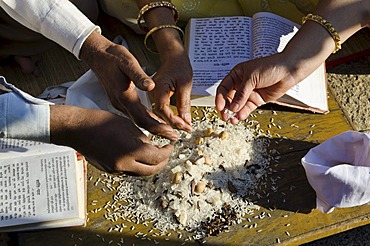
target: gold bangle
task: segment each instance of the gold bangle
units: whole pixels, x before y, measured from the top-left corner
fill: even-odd
[[[160,26],[156,26],[149,30],[145,36],[144,40],[144,44],[147,49],[153,53],[158,53],[150,49],[147,45],[147,40],[151,34],[152,35],[155,32],[161,29],[168,28],[173,28],[177,30],[181,33],[181,34],[183,38],[184,34],[183,30],[179,27],[175,25],[158,25]]]
[[[151,10],[152,9],[159,7],[163,7],[170,8],[173,12],[175,22],[176,24],[179,18],[179,13],[176,7],[171,2],[165,1],[159,1],[157,2],[152,2],[142,7],[139,12],[137,18],[137,24],[140,29],[146,32],[150,31],[149,30],[148,27],[144,26],[143,25],[142,21],[144,14]]]
[[[310,20],[318,23],[324,27],[329,33],[334,41],[335,45],[334,51],[332,52],[333,54],[337,52],[337,51],[341,49],[341,44],[340,37],[336,30],[335,29],[332,24],[323,18],[321,16],[312,14],[308,14],[308,15],[302,18],[302,24],[303,24],[308,20]]]

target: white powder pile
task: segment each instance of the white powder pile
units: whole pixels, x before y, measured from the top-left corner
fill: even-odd
[[[269,142],[269,138],[260,138],[258,131],[240,124],[235,126],[217,119],[216,117],[211,118],[206,116],[192,125],[194,130],[192,134],[181,132],[180,140],[175,144],[175,149],[167,166],[159,173],[150,177],[137,177],[129,176],[107,177],[103,182],[108,188],[115,187],[116,192],[113,202],[107,204],[105,217],[114,221],[121,219],[137,223],[144,223],[153,222],[153,227],[165,233],[171,230],[184,230],[195,233],[199,239],[212,234],[214,228],[224,224],[226,229],[230,225],[242,222],[243,217],[260,208],[256,205],[252,204],[248,199],[268,172],[268,167],[273,157],[267,156],[267,149]],[[227,215],[222,217],[228,221],[222,224],[215,222],[225,210]],[[154,139],[153,141],[163,145],[166,141],[162,139]]]

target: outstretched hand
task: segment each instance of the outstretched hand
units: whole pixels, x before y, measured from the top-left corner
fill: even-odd
[[[222,119],[226,121],[230,120],[231,123],[236,124],[240,121],[246,119],[253,110],[262,105],[276,100],[285,94],[289,89],[295,85],[295,79],[288,73],[288,69],[279,53],[271,56],[257,59],[241,63],[235,66],[230,72],[222,81],[217,89],[216,98],[216,107],[221,113]],[[237,114],[229,120],[228,109],[229,110]]]
[[[174,50],[169,57],[165,56],[158,71],[154,76],[153,79],[156,85],[154,89],[149,93],[152,101],[154,102],[154,112],[175,128],[189,132],[192,130],[191,125],[191,111],[190,98],[192,86],[192,70],[188,56],[184,50],[178,49],[180,50]],[[175,95],[177,111],[179,112],[177,116],[170,107],[170,98]]]
[[[166,165],[173,150],[173,146],[171,144],[161,147],[153,145],[147,137],[128,119],[114,114],[107,111],[87,109],[66,105],[55,105],[50,107],[50,113],[51,143],[70,146],[86,157],[89,162],[106,171],[113,172],[127,173],[133,175],[151,175],[159,171]]]
[[[139,96],[136,92],[135,87],[147,91],[153,90],[155,86],[154,81],[145,74],[135,57],[123,46],[115,44],[94,31],[85,42],[81,50],[81,57],[90,67],[94,72],[104,87],[109,97],[113,107],[130,117],[138,126],[143,128],[154,134],[165,137],[171,140],[176,140],[178,136],[174,130],[162,120],[157,117],[141,104]]]

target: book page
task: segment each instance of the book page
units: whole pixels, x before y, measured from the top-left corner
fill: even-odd
[[[328,110],[326,81],[322,81],[326,76],[324,64],[323,64],[318,68],[311,74],[299,83],[286,92],[286,95],[296,99],[308,106],[326,111]]]
[[[46,144],[23,140],[7,139],[0,139],[0,226],[8,226],[40,222],[59,219],[78,218],[79,214],[76,172],[76,155],[73,149],[66,147]]]
[[[288,42],[298,30],[300,26],[294,22],[271,13],[263,12],[254,15],[252,20],[253,24],[252,27],[253,39],[252,43],[253,49],[253,58],[265,57],[276,53],[281,52]]]
[[[219,83],[236,64],[251,59],[251,37],[250,33],[251,23],[251,18],[247,17],[219,17],[215,18],[196,18],[190,20],[189,40],[188,50],[191,63],[193,70],[193,95],[210,95],[214,96]]]

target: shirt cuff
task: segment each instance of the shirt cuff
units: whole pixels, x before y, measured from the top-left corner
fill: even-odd
[[[101,29],[90,21],[83,13],[69,1],[59,1],[54,5],[53,5],[49,12],[45,17],[41,25],[41,33],[55,41],[62,46],[71,52],[79,59],[79,54],[83,43],[86,39],[92,32],[96,30],[100,33]],[[66,9],[69,12],[66,15]]]
[[[0,76],[0,84],[4,85],[7,88],[12,90],[10,92],[0,95],[0,137],[5,138],[10,138],[23,139],[50,143],[50,106],[52,103],[39,99],[35,98],[28,94],[18,89],[12,85],[6,82],[5,78]]]

